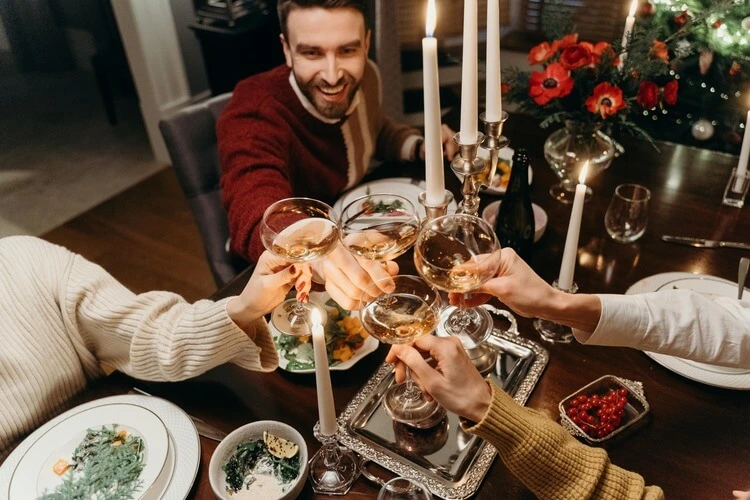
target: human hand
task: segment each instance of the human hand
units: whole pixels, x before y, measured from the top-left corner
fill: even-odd
[[[261,255],[247,284],[239,296],[233,298],[227,305],[227,311],[231,319],[243,329],[281,303],[297,280],[308,279],[311,272],[308,265],[302,264],[291,265],[286,261],[266,251]]]
[[[736,500],[750,500],[750,491],[747,491],[735,490],[732,492],[735,499]]]
[[[409,345],[393,345],[385,360],[396,365],[396,381],[403,381],[405,377],[405,365],[411,369],[414,380],[426,395],[432,398],[449,411],[479,423],[484,416],[491,402],[491,390],[468,356],[459,339],[455,337],[439,338],[428,334],[418,339],[414,344],[419,350],[426,351],[437,363],[435,367],[430,366],[417,349]]]
[[[454,293],[448,294],[451,305],[469,308],[478,306],[486,302],[493,296],[498,298],[515,312],[525,317],[543,317],[547,310],[552,308],[556,294],[560,293],[548,284],[540,277],[510,248],[503,248],[500,253],[500,267],[495,277],[487,281],[473,292],[471,296],[462,299],[462,294]]]
[[[451,162],[459,150],[458,146],[453,140],[455,133],[448,125],[442,123],[441,128],[441,138],[443,149],[444,156]]]
[[[340,243],[324,260],[312,264],[317,273],[325,282],[325,287],[330,296],[343,308],[349,310],[354,310],[361,307],[361,302],[368,302],[376,297],[364,293],[373,283],[398,273],[398,265],[391,261],[381,262],[357,258]],[[388,285],[390,280],[384,280],[378,284],[383,293],[389,293]]]

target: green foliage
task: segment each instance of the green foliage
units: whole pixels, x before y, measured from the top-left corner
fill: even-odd
[[[243,487],[246,477],[256,466],[260,460],[268,460],[272,463],[274,472],[276,476],[282,484],[286,484],[296,479],[299,475],[301,467],[299,453],[290,458],[279,458],[270,454],[263,439],[239,444],[234,453],[222,468],[226,475],[227,490],[234,493]]]
[[[61,500],[91,498],[103,498],[115,500],[133,499],[142,482],[139,477],[144,465],[144,444],[140,437],[129,435],[123,439],[116,432],[117,425],[113,424],[110,430],[104,426],[99,430],[89,429],[85,437],[75,450],[72,458],[73,466],[65,475],[61,484],[51,493],[45,492],[39,500]]]

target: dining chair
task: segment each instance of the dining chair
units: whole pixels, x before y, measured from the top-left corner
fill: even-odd
[[[221,287],[248,266],[247,262],[230,252],[228,247],[229,233],[227,217],[221,198],[221,188],[219,183],[221,172],[215,128],[216,121],[231,97],[232,93],[225,93],[182,109],[171,117],[160,121],[159,126],[178,178],[201,235],[207,260],[217,286]]]

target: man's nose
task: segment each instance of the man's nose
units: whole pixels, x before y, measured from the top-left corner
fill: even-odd
[[[342,71],[339,65],[338,58],[332,54],[327,56],[326,61],[326,67],[324,72],[322,76],[328,85],[335,86],[340,80],[342,75]]]

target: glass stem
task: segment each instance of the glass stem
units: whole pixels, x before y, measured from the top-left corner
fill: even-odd
[[[337,470],[341,460],[341,455],[339,447],[334,440],[333,440],[324,444],[324,457],[323,459],[326,469],[331,470]]]
[[[295,300],[294,304],[290,310],[289,315],[289,319],[291,320],[295,318],[304,318],[306,315],[306,309],[303,303]]]
[[[415,385],[411,376],[411,370],[407,365],[406,370],[406,374],[405,383],[406,387],[404,393],[404,398],[408,401],[415,401],[421,397],[421,390]]]

